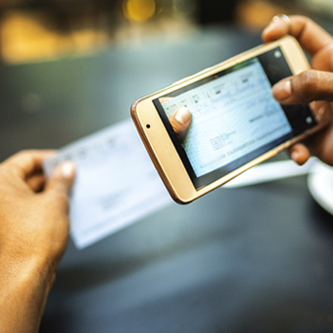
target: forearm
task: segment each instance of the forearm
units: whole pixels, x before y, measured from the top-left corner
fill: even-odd
[[[15,260],[9,256],[2,254],[0,256],[0,292],[1,296],[0,301],[0,332],[38,332],[41,318],[45,307],[48,294],[53,282],[55,274],[47,269],[47,265],[43,264],[39,261],[35,259],[29,259],[28,261],[22,262]]]

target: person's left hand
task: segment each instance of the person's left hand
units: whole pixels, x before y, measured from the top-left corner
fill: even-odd
[[[29,332],[37,331],[48,293],[54,280],[56,268],[66,248],[69,233],[68,200],[68,193],[73,183],[75,172],[75,167],[72,162],[65,162],[57,167],[50,179],[46,180],[42,172],[42,161],[53,153],[50,151],[23,151],[11,157],[0,164],[0,275],[1,306],[0,330],[8,332],[21,331]]]
[[[42,161],[50,155],[50,151],[24,151],[13,156],[0,165],[0,237],[2,252],[8,252],[22,260],[26,257],[34,257],[39,260],[47,261],[50,268],[55,269],[66,247],[69,227],[68,208],[68,200],[67,195],[74,179],[75,168],[71,162],[67,162],[56,169],[51,178],[47,182],[42,172]]]

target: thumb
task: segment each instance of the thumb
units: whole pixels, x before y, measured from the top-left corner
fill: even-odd
[[[305,104],[317,100],[333,101],[333,73],[314,70],[307,70],[298,75],[284,79],[273,86],[272,93],[274,98],[281,104]]]
[[[45,191],[47,192],[54,191],[65,194],[66,195],[68,194],[72,186],[74,181],[76,168],[74,163],[70,161],[65,161],[57,166],[48,181],[46,185]]]
[[[192,118],[191,113],[186,107],[181,107],[174,112],[169,116],[169,120],[175,132],[181,137],[183,137],[188,129],[190,125],[191,121]]]

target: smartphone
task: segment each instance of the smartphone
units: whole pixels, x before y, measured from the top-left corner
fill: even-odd
[[[291,145],[323,127],[327,120],[327,114],[313,111],[308,105],[281,105],[272,98],[271,87],[283,78],[302,72],[310,67],[305,55],[298,43],[293,37],[287,36],[277,41],[260,46],[177,82],[168,87],[134,102],[131,108],[131,114],[137,129],[154,164],[173,199],[179,203],[188,203],[224,184],[248,169],[275,155]],[[191,111],[192,119],[185,137],[181,139],[173,129],[169,120],[170,115],[184,105]]]

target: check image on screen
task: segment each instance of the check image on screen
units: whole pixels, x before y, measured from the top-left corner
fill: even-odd
[[[244,156],[292,132],[292,129],[280,105],[272,96],[270,83],[258,59],[254,58],[248,61],[242,66],[235,66],[233,71],[207,83],[173,97],[161,104],[167,116],[184,105],[192,112],[192,122],[183,145],[186,154],[197,177],[200,177],[219,168],[223,167]]]

